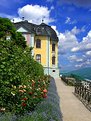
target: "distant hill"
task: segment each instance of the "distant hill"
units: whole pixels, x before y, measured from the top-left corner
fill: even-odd
[[[85,68],[77,70],[76,70],[66,73],[67,75],[74,74],[79,76],[85,79],[86,77],[86,79],[90,79],[91,81],[91,67],[87,67],[89,68]]]

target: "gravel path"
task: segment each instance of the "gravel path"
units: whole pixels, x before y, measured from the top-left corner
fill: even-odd
[[[62,112],[63,117],[63,121],[91,121],[91,112],[88,110],[86,108],[82,103],[82,101],[81,103],[73,93],[74,91],[74,87],[66,86],[60,78],[57,79],[55,79],[55,81],[57,89],[58,94],[60,98],[60,108]]]

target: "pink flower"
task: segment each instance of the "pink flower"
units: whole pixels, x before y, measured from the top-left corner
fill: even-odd
[[[47,89],[44,89],[43,92],[46,93],[47,93]]]

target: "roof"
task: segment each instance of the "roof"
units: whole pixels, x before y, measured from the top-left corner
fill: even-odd
[[[24,21],[23,21],[15,23],[14,24],[17,30],[18,29],[21,27],[22,27],[28,31],[30,33],[35,33],[34,28],[35,25],[31,23],[30,23],[26,20]]]
[[[34,24],[30,23],[26,20],[24,21],[23,21],[15,23],[14,24],[17,30],[18,29],[21,27],[25,28],[28,32],[33,34],[38,35],[48,36],[54,41],[58,41],[58,38],[56,32],[51,28],[52,27],[44,23],[42,23],[39,25]]]

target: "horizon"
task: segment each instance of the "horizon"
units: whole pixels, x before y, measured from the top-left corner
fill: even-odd
[[[73,0],[75,1],[69,0],[71,1],[63,0],[39,0],[41,1],[34,0],[36,1],[24,0],[11,0],[9,1],[5,0],[1,0],[0,3],[0,17],[9,18],[12,22],[14,18],[14,22],[22,21],[22,17],[24,17],[26,21],[27,20],[32,23],[39,24],[44,20],[44,24],[45,23],[51,26],[56,32],[59,39],[58,49],[59,49],[58,53],[59,63],[58,62],[59,68],[63,71],[70,71],[79,69],[85,67],[91,67],[91,2],[90,0],[84,1],[86,0]]]
[[[84,67],[77,69],[76,69],[69,71],[61,71],[61,70],[60,68],[60,73],[67,73],[80,70],[88,68],[91,68],[91,66],[89,67]]]

